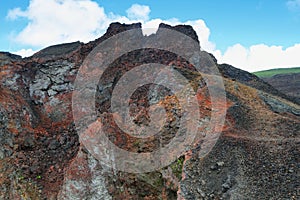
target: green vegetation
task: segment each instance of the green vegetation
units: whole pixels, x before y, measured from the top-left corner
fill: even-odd
[[[279,74],[283,74],[296,73],[300,73],[300,67],[296,67],[294,68],[290,68],[274,69],[268,70],[255,72],[252,74],[254,74],[259,77],[269,77]]]
[[[180,180],[181,180],[183,166],[184,160],[184,156],[182,156],[179,158],[174,162],[170,165],[171,168],[176,177]]]

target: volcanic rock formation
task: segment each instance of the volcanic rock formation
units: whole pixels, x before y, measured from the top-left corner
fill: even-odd
[[[78,42],[48,47],[28,58],[24,58],[8,53],[0,53],[0,199],[149,199],[184,199],[188,200],[201,199],[297,199],[300,195],[300,179],[299,175],[300,161],[299,149],[300,119],[300,105],[254,75],[225,64],[219,65],[211,55],[203,51],[202,54],[213,59],[223,77],[227,100],[226,105],[219,105],[227,110],[226,119],[219,140],[208,155],[200,159],[199,153],[203,147],[200,140],[191,146],[190,150],[180,156],[170,165],[153,172],[136,174],[116,171],[100,163],[80,142],[75,126],[72,113],[72,93],[74,89],[74,83],[78,70],[87,56],[97,45],[120,32],[141,27],[140,23],[128,25],[113,22],[102,37],[86,44]],[[100,119],[104,121],[107,134],[115,145],[132,152],[146,152],[172,140],[172,133],[177,130],[175,126],[171,126],[162,133],[164,137],[158,139],[154,138],[147,142],[124,136],[112,119],[105,116],[110,110],[111,91],[118,80],[125,72],[141,64],[155,62],[170,66],[175,65],[178,71],[183,74],[197,87],[205,91],[197,95],[203,119],[209,119],[212,108],[207,86],[200,77],[206,74],[197,74],[189,62],[169,52],[152,49],[129,52],[111,64],[111,68],[99,83],[95,102]],[[147,123],[147,114],[143,114],[141,107],[150,106],[148,97],[151,90],[147,85],[132,95],[131,111],[137,115],[136,123]],[[167,107],[178,103],[167,89],[158,87],[155,93],[164,97],[156,97],[155,101],[160,102],[171,112],[168,123],[180,117],[180,113]],[[198,42],[198,38],[192,27],[183,25],[172,27],[161,23],[160,28],[168,28],[185,34]],[[206,65],[206,60],[202,60],[201,66]]]

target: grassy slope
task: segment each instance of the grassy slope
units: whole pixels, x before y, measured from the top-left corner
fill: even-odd
[[[300,73],[300,67],[296,67],[294,68],[288,68],[278,69],[274,69],[262,71],[254,72],[253,74],[257,75],[259,77],[270,77],[277,74],[283,74],[296,73]]]

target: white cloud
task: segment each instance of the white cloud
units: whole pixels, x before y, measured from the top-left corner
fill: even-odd
[[[128,16],[122,16],[112,13],[105,13],[104,8],[92,0],[31,0],[29,6],[25,11],[18,8],[13,9],[8,12],[7,18],[11,20],[15,20],[21,17],[26,18],[28,22],[27,26],[19,33],[15,36],[15,40],[18,44],[29,45],[34,49],[38,49],[49,45],[77,41],[88,42],[99,37],[104,33],[111,22],[118,21],[122,23],[132,23],[142,21],[144,34],[149,34],[154,33],[160,23],[166,23],[172,25],[185,24],[193,26],[198,35],[202,49],[214,54],[220,63],[228,63],[245,70],[250,71],[254,71],[278,67],[285,67],[300,66],[300,58],[298,55],[300,51],[300,44],[295,44],[294,46],[284,49],[280,46],[269,46],[262,44],[254,45],[248,48],[238,44],[231,46],[223,53],[217,49],[216,45],[209,39],[210,35],[210,30],[202,19],[197,20],[182,22],[175,18],[166,20],[158,19],[149,19],[150,10],[149,6],[134,4],[126,11]],[[31,49],[27,50],[23,49],[17,52],[23,56],[28,56],[34,52]],[[294,0],[287,3],[291,6],[296,7],[300,5],[300,0]],[[146,28],[152,28],[152,30],[146,30]]]
[[[235,66],[251,72],[269,69],[275,68],[292,67],[296,67],[300,66],[300,59],[299,55],[300,49],[300,44],[296,44],[292,46],[285,49],[281,46],[268,46],[264,44],[253,45],[249,49],[239,44],[236,45],[229,47],[224,54],[218,57],[219,63],[229,63]]]
[[[23,11],[19,8],[15,8],[11,10],[10,9],[7,15],[7,19],[14,20],[20,17],[26,17],[27,13]]]
[[[163,22],[171,25],[184,24],[193,25],[199,37],[203,49],[214,49],[214,44],[208,41],[208,39],[210,32],[204,21],[200,20],[181,22],[175,18],[166,20],[156,19],[149,20],[150,9],[148,6],[135,4],[130,7],[127,11],[127,16],[120,16],[112,13],[106,14],[103,7],[100,7],[96,2],[89,0],[49,0],[45,2],[44,0],[31,0],[28,8],[24,11],[19,8],[16,8],[8,12],[7,18],[14,20],[20,17],[24,17],[28,19],[29,23],[22,31],[15,36],[15,41],[22,44],[39,48],[48,46],[53,44],[69,42],[80,40],[80,41],[87,42],[101,36],[106,30],[109,24],[114,21],[118,21],[122,23],[130,23],[142,21],[143,23],[143,28],[152,28],[151,32],[155,32],[159,24]]]
[[[133,4],[127,11],[126,10],[128,18],[132,20],[140,20],[147,21],[149,18],[150,10],[149,6],[141,5],[137,4]]]
[[[295,11],[300,10],[300,0],[289,0],[289,2],[288,0],[286,4],[287,6],[290,10]]]
[[[22,56],[24,59],[24,57],[28,57],[32,55],[38,51],[35,51],[31,49],[21,49],[21,50],[14,52],[11,53]]]
[[[15,19],[19,17],[26,17],[29,21],[28,25],[16,36],[16,41],[21,44],[30,45],[38,47],[43,47],[51,44],[75,41],[79,39],[86,42],[95,39],[95,37],[103,32],[107,26],[110,20],[108,20],[103,8],[102,8],[95,2],[87,0],[46,0],[48,1],[40,0],[32,0],[27,10],[23,11],[17,7],[9,12],[7,17],[11,19]]]
[[[217,52],[219,51],[215,50],[216,46],[214,43],[209,40],[210,32],[209,28],[206,25],[204,21],[200,19],[199,20],[180,22],[178,19],[174,18],[172,19],[164,20],[158,19],[154,19],[147,21],[143,23],[144,34],[148,35],[156,31],[156,30],[161,22],[162,23],[168,24],[173,26],[181,24],[189,25],[193,26],[193,27],[197,34],[201,45],[201,48],[207,51],[212,52]],[[151,29],[149,30],[144,30],[146,29]]]
[[[197,34],[202,48],[207,51],[212,52],[214,51],[216,47],[214,43],[209,40],[210,33],[210,29],[207,26],[203,20],[197,20],[193,21],[188,21],[183,23],[189,25],[193,26],[193,27]]]

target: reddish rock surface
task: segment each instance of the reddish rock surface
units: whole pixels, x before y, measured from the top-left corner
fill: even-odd
[[[135,174],[116,171],[103,165],[89,153],[79,140],[72,114],[72,94],[77,71],[88,54],[100,43],[119,32],[141,27],[140,23],[129,25],[113,23],[101,38],[86,44],[78,42],[49,47],[28,58],[22,59],[18,56],[0,52],[0,199],[175,199],[297,199],[300,195],[299,160],[300,106],[255,76],[228,65],[217,65],[223,76],[228,103],[217,105],[228,110],[220,138],[210,153],[202,159],[198,158],[201,147],[201,138],[185,153],[181,155],[170,165],[154,172]],[[99,90],[96,96],[96,104],[99,117],[104,121],[107,134],[115,145],[132,152],[150,151],[172,140],[172,133],[175,129],[177,123],[162,132],[163,137],[158,138],[154,137],[146,141],[136,139],[123,133],[108,114],[110,110],[110,98],[113,85],[127,71],[141,64],[155,62],[167,65],[176,65],[178,71],[183,74],[202,91],[197,95],[203,120],[210,117],[212,106],[206,84],[190,63],[169,52],[158,50],[149,49],[128,53],[111,64],[110,69],[99,82]],[[146,99],[150,89],[146,86],[132,96],[131,113],[136,116],[136,123],[147,123],[147,108],[150,102]],[[164,88],[158,88],[156,93],[163,97],[155,99],[169,111],[167,116],[169,124],[181,116],[180,109],[173,111],[173,106],[179,104],[174,95]],[[167,28],[179,31],[199,41],[195,31],[189,26],[180,26],[172,27],[162,23],[161,28]],[[201,65],[205,65],[207,61],[203,59]],[[207,52],[201,52],[206,56],[210,56]]]

